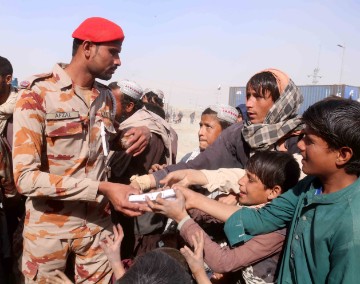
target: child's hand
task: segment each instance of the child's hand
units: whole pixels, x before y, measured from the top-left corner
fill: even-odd
[[[198,193],[193,190],[186,187],[181,186],[177,184],[173,186],[173,189],[175,189],[181,192],[185,199],[185,208],[188,209],[196,208],[195,203],[196,205],[197,199],[197,198],[200,194],[200,196],[203,194]]]
[[[123,229],[122,228],[120,224],[115,225],[117,226],[113,226],[113,233],[114,231],[113,239],[106,235],[106,240],[100,242],[100,246],[104,251],[107,257],[114,272],[115,278],[118,279],[122,277],[125,272],[123,265],[121,261],[120,252],[121,243],[124,237]]]
[[[54,270],[56,271],[48,275],[46,279],[46,283],[57,284],[73,284],[62,271],[58,270]]]
[[[200,276],[205,274],[203,255],[204,243],[204,236],[203,231],[197,231],[192,237],[192,239],[194,247],[194,253],[189,247],[185,246],[179,250],[185,258],[195,278],[197,278]]]
[[[176,195],[176,199],[174,200],[168,200],[161,198],[159,194],[155,201],[151,201],[148,197],[146,197],[148,205],[153,212],[163,214],[179,223],[182,219],[188,215],[185,208],[185,202],[184,195],[179,190],[175,190]]]
[[[106,236],[106,240],[100,242],[100,245],[109,259],[110,263],[115,262],[121,262],[120,253],[120,249],[121,243],[124,237],[123,229],[122,228],[120,224],[115,225],[113,227],[114,236],[113,234],[113,239],[108,236]]]

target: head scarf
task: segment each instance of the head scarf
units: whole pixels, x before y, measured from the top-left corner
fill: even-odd
[[[275,69],[267,69],[259,73],[266,72],[270,72],[276,79],[280,95],[280,96],[271,108],[265,118],[263,123],[256,124],[252,124],[249,120],[245,122],[242,132],[245,141],[250,145],[253,150],[266,150],[276,146],[275,143],[286,136],[289,136],[298,130],[302,129],[302,123],[301,119],[297,114],[300,105],[303,101],[303,97],[300,91],[291,79],[282,71]]]

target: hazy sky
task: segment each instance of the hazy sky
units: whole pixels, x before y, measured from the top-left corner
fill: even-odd
[[[63,0],[58,1],[14,0],[10,1],[0,0],[0,55],[8,58],[13,64],[15,77],[21,80],[33,74],[48,72],[56,62],[69,62],[71,58],[72,32],[86,17],[99,16],[104,17],[116,22],[124,29],[125,38],[121,55],[122,63],[111,80],[128,79],[137,81],[143,88],[150,87],[160,88],[165,92],[166,102],[175,105],[205,106],[217,101],[227,103],[229,86],[244,86],[249,78],[256,72],[269,67],[279,68],[289,74],[297,85],[311,84],[312,79],[307,76],[319,65],[321,78],[318,84],[339,84],[342,69],[342,83],[360,86],[359,70],[360,64],[360,0],[330,0],[326,1],[302,0],[271,1],[267,0],[241,1],[170,0],[166,1],[123,0],[103,1]],[[344,50],[343,68],[340,67]],[[345,45],[344,49],[336,45]],[[217,89],[221,84],[221,91]]]

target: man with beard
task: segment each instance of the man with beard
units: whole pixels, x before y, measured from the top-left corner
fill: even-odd
[[[126,80],[110,84],[116,103],[116,110],[115,119],[120,125],[119,129],[123,130],[137,126],[146,126],[151,131],[151,139],[149,144],[143,153],[135,157],[127,153],[123,150],[111,152],[108,164],[108,172],[112,172],[109,178],[109,181],[129,184],[132,176],[146,174],[153,164],[171,164],[173,160],[173,149],[172,142],[174,138],[170,129],[170,125],[161,117],[154,113],[153,109],[147,109],[147,104],[143,105],[141,98],[143,94],[143,89],[135,82]],[[162,232],[166,223],[166,217],[160,214],[148,213],[135,218],[129,218],[121,214],[113,212],[113,221],[116,223],[120,222],[124,229],[125,235],[121,251],[122,259],[127,258],[131,258],[156,248]],[[121,139],[125,147],[127,143],[126,139]]]

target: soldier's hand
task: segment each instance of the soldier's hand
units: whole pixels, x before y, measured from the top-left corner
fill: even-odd
[[[142,153],[146,148],[149,143],[151,136],[150,129],[144,126],[140,127],[132,128],[129,130],[124,134],[124,138],[128,138],[126,143],[129,146],[126,151],[127,154],[131,154],[134,156],[136,156]]]
[[[142,215],[143,213],[148,207],[146,204],[135,203],[133,202],[129,202],[129,195],[134,194],[139,194],[140,192],[139,190],[127,185],[115,183],[105,182],[101,182],[99,186],[99,192],[106,196],[112,204],[115,210],[123,213],[126,215],[133,217]]]

